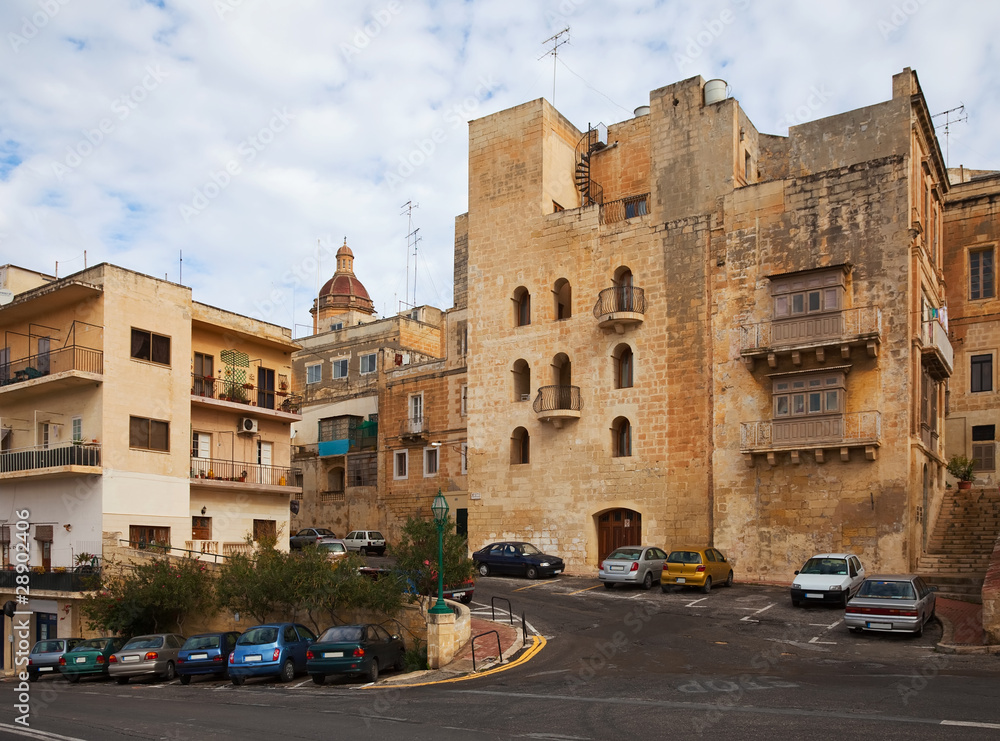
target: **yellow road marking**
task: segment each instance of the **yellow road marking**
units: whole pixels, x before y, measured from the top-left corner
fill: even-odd
[[[569,596],[599,588],[603,585],[599,584],[598,585],[579,590],[566,594]]]
[[[517,592],[544,585],[550,582],[539,581],[532,584],[513,590],[515,592]]]

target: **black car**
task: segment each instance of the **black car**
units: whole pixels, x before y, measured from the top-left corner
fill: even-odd
[[[531,580],[541,576],[550,576],[562,573],[564,566],[563,560],[556,556],[546,554],[528,542],[497,542],[486,546],[473,554],[472,556],[479,574],[485,576],[492,574],[505,574],[524,575]]]
[[[182,684],[188,685],[194,675],[208,675],[218,678],[225,678],[227,674],[229,657],[235,647],[237,641],[241,633],[234,631],[194,635],[187,638],[178,655],[176,670]]]

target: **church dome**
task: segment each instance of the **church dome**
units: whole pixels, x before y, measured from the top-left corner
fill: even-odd
[[[322,287],[318,295],[317,308],[323,310],[324,315],[329,316],[333,312],[348,310],[354,310],[370,315],[374,314],[374,305],[367,291],[361,282],[355,275],[353,269],[354,256],[352,250],[347,246],[346,239],[336,254],[337,266],[336,272]]]

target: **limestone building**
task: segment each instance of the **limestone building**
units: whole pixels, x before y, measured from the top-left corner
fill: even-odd
[[[12,541],[19,531],[14,512],[26,510],[30,549],[33,637],[79,635],[82,627],[75,605],[83,585],[76,567],[97,565],[108,548],[164,546],[177,556],[187,550],[197,557],[216,558],[247,549],[246,539],[288,531],[290,497],[298,494],[290,464],[290,425],[300,418],[290,402],[291,331],[193,301],[190,288],[103,263],[59,280],[6,265],[0,274],[12,279],[13,300],[0,308],[0,329],[5,340],[0,351],[0,497],[5,517],[0,535],[4,567],[14,563]],[[6,569],[0,582],[0,602],[13,598],[14,572]]]
[[[639,542],[669,547],[713,543],[731,557],[741,578],[784,581],[815,551],[858,552],[869,570],[910,570],[915,564],[945,488],[943,432],[945,387],[953,368],[943,270],[942,215],[950,184],[916,75],[908,68],[892,79],[892,96],[884,102],[791,128],[787,137],[760,133],[722,82],[692,78],[654,91],[632,120],[580,130],[542,99],[470,123],[468,242],[469,547],[504,538],[525,539],[565,558],[570,571],[589,573],[613,546]]]

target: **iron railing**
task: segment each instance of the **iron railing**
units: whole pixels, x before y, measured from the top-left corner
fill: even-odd
[[[582,407],[580,388],[576,386],[553,385],[540,387],[533,403],[533,411],[538,413],[556,410],[567,410],[580,411]]]
[[[404,437],[408,437],[426,435],[430,430],[428,416],[412,416],[403,419],[400,425],[400,436]]]
[[[882,315],[880,307],[872,306],[845,309],[839,312],[801,316],[793,319],[785,319],[740,325],[740,352],[768,349],[777,345],[793,345],[797,343],[814,343],[826,340],[839,341],[865,336],[882,336]],[[778,332],[777,330],[800,327],[802,331],[794,332]],[[835,329],[831,332],[828,326],[832,320]]]
[[[744,422],[740,423],[740,446],[741,452],[782,447],[792,447],[805,448],[828,445],[858,445],[881,442],[881,414],[877,411],[865,411],[816,418],[817,423],[834,420],[837,434],[832,435],[820,433],[812,437],[807,434],[791,439],[776,439],[775,427],[791,424],[810,422],[811,417],[794,417],[771,420]]]
[[[83,566],[74,568],[52,569],[42,572],[38,572],[33,568],[28,574],[28,586],[31,591],[42,590],[73,592],[89,591],[100,581],[100,570],[89,566]],[[13,592],[18,584],[17,579],[18,573],[11,568],[0,571],[0,589]]]
[[[602,317],[617,313],[635,313],[644,314],[646,310],[646,300],[644,294],[644,289],[632,286],[616,286],[601,290],[593,310],[594,316],[599,319]]]
[[[190,473],[191,478],[245,483],[249,485],[294,486],[293,475],[293,469],[286,467],[217,459],[192,457]]]
[[[192,373],[192,395],[205,398],[212,398],[267,409],[274,409],[292,413],[298,413],[302,400],[300,395],[280,390],[260,388],[251,383],[242,383],[226,379],[200,375]]]
[[[97,443],[72,443],[61,446],[44,448],[40,446],[10,450],[0,453],[0,473],[50,468],[71,465],[101,467],[101,445]]]
[[[14,384],[66,371],[74,370],[103,375],[103,351],[81,346],[72,345],[54,350],[0,363],[0,385]]]
[[[607,224],[618,222],[647,214],[649,193],[645,193],[603,203],[600,208],[600,223]]]

